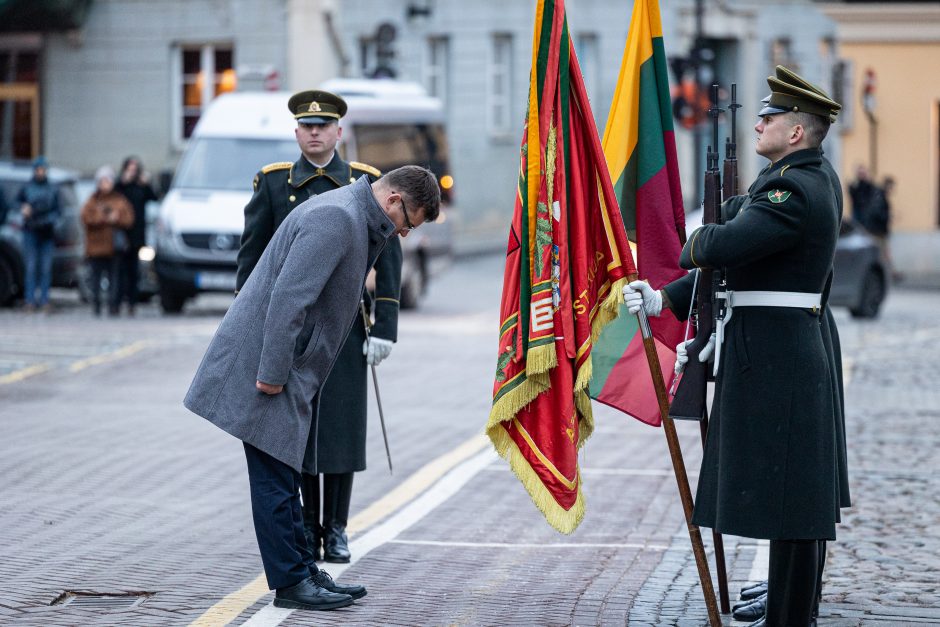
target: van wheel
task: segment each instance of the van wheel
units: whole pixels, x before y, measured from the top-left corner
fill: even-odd
[[[161,308],[164,313],[173,315],[181,313],[186,300],[186,297],[178,293],[161,288],[160,293],[160,302]]]
[[[12,305],[17,291],[17,284],[15,278],[15,273],[13,267],[7,259],[0,257],[0,306],[8,306]]]

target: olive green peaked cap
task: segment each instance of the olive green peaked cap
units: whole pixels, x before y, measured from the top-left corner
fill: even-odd
[[[769,101],[759,114],[760,116],[788,112],[803,112],[824,117],[833,122],[841,109],[841,105],[830,98],[825,91],[783,66],[778,65],[775,70],[776,75],[766,78],[771,90]]]
[[[300,124],[322,124],[338,120],[345,115],[347,108],[346,102],[340,97],[332,93],[320,90],[310,90],[293,94],[288,103],[288,107]]]

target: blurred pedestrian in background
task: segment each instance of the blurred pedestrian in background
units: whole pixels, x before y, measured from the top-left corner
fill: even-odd
[[[895,184],[893,177],[886,175],[880,187],[875,187],[864,226],[878,242],[884,260],[893,279],[900,280],[900,276],[894,267],[889,244],[891,221],[892,216],[891,197]]]
[[[119,300],[121,292],[119,269],[120,259],[130,246],[127,230],[133,226],[135,220],[133,210],[127,199],[115,189],[115,174],[110,166],[105,165],[99,168],[95,175],[96,189],[86,202],[81,211],[81,219],[85,229],[86,242],[85,249],[90,269],[91,279],[90,283],[94,314],[98,317],[101,313],[101,278],[107,276],[109,284],[108,304],[110,315],[115,316],[119,313]]]
[[[858,165],[856,169],[856,180],[849,185],[849,193],[851,204],[852,216],[855,222],[861,224],[864,228],[868,229],[868,216],[870,207],[877,188],[870,179],[867,168],[863,165]]]
[[[39,308],[50,312],[48,298],[52,275],[52,267],[55,239],[55,227],[60,217],[60,209],[58,187],[48,180],[48,161],[41,155],[33,161],[33,178],[19,190],[16,200],[20,205],[23,221],[23,234],[25,265],[25,307],[29,311]],[[38,299],[35,293],[39,290]]]
[[[134,224],[128,231],[129,246],[126,251],[119,255],[118,271],[120,280],[121,291],[118,296],[118,305],[126,301],[129,315],[134,315],[138,298],[139,270],[139,251],[146,243],[146,206],[148,202],[156,200],[157,197],[149,182],[149,176],[143,168],[139,159],[134,156],[129,156],[123,162],[119,178],[114,188],[129,201],[134,213]]]

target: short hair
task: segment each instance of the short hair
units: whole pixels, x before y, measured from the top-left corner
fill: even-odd
[[[425,221],[432,222],[437,219],[440,209],[441,195],[439,183],[434,173],[424,167],[413,165],[406,165],[390,171],[383,176],[381,180],[383,184],[407,197],[409,204],[423,208]]]
[[[805,135],[810,146],[816,148],[820,146],[827,135],[830,127],[830,121],[825,117],[800,111],[801,112],[790,112],[791,119],[794,123],[803,127]]]

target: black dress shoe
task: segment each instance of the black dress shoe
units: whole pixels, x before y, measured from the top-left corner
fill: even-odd
[[[746,588],[741,590],[740,599],[743,600],[750,600],[767,593],[767,582],[765,581],[760,584]]]
[[[350,595],[332,592],[314,583],[312,576],[291,587],[277,589],[273,605],[280,608],[310,610],[328,610],[347,606],[353,604],[353,599]]]
[[[349,563],[351,556],[348,546],[348,540],[345,531],[345,527],[337,525],[330,525],[325,528],[323,544],[324,548],[324,561],[332,563]]]
[[[763,600],[766,604],[766,593],[757,598],[739,602],[735,604],[732,608],[733,611],[737,610],[753,603],[759,600]]]
[[[321,587],[331,592],[349,595],[355,600],[366,596],[367,592],[365,586],[359,585],[344,585],[336,583],[326,571],[320,570],[311,577],[315,583]]]
[[[304,535],[310,550],[313,553],[315,561],[322,561],[323,559],[321,543],[322,545],[322,538],[316,531],[304,526]]]
[[[763,586],[767,586],[768,580],[763,580],[763,581],[743,587],[741,588],[741,592],[742,592]]]
[[[749,604],[734,610],[732,614],[734,619],[744,621],[753,621],[762,618],[766,613],[766,596],[759,597]]]

